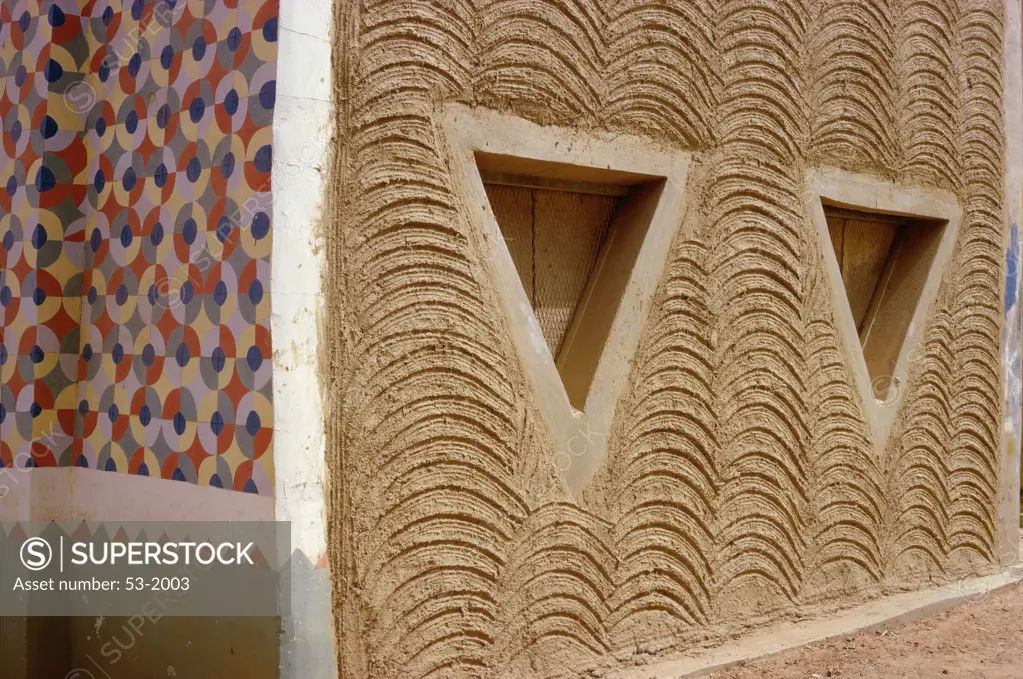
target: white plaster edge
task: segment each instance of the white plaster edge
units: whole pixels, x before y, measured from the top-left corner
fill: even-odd
[[[303,554],[310,562],[302,565],[293,559],[290,587],[291,615],[281,622],[279,678],[332,679],[338,675],[335,658],[336,635],[331,610],[329,569],[316,567],[326,558],[327,536],[324,410],[318,374],[324,256],[322,221],[333,131],[332,98],[332,51],[331,36],[334,7],[330,0],[282,0],[279,12],[280,27],[277,65],[278,97],[273,120],[273,242],[270,283],[273,356],[275,510],[277,520],[291,522],[293,555]]]
[[[324,250],[320,225],[331,134],[330,107],[322,102],[330,98],[330,81],[312,78],[304,80],[300,92],[277,104],[273,122],[274,173],[272,181],[274,231],[270,282],[274,388],[274,471],[278,518],[282,521],[304,516],[306,521],[293,527],[293,546],[314,559],[321,558],[326,549],[325,518],[310,526],[308,507],[300,506],[313,501],[323,509],[325,469],[322,402],[316,373],[320,342],[319,321]],[[278,78],[284,78],[295,69],[308,71],[309,63],[330,63],[331,51],[329,36],[313,38],[291,30],[285,21],[315,10],[329,17],[331,4],[328,0],[287,0],[281,3],[282,40],[278,55]]]
[[[836,324],[873,437],[876,451],[880,455],[886,446],[891,428],[904,398],[913,353],[932,307],[956,242],[963,211],[954,196],[948,192],[934,189],[896,185],[869,175],[845,172],[832,168],[814,168],[807,173],[807,208],[816,227],[835,310],[838,316]],[[821,198],[866,209],[946,220],[946,226],[898,355],[893,377],[900,380],[894,397],[882,403],[875,398],[871,380],[833,246]]]
[[[317,39],[329,43],[331,26],[333,15],[333,3],[320,0],[284,0],[280,3],[279,16],[279,22],[282,29]]]
[[[518,117],[450,103],[443,110],[443,127],[453,165],[454,185],[476,228],[478,245],[508,321],[512,341],[552,435],[558,455],[570,460],[569,469],[561,468],[570,490],[578,497],[604,461],[614,413],[625,386],[651,299],[661,278],[670,247],[684,219],[685,196],[691,153],[666,151],[664,147],[640,136],[541,126]],[[665,183],[597,366],[583,412],[573,409],[539,324],[523,288],[510,253],[489,204],[473,155],[478,151],[665,178]]]

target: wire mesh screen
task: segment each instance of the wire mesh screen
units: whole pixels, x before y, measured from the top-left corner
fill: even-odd
[[[835,252],[856,326],[858,331],[862,330],[872,303],[875,299],[897,230],[908,221],[904,218],[842,209],[825,206],[825,212]]]
[[[599,252],[620,197],[490,184],[485,184],[491,206],[552,354],[556,359],[596,263]]]

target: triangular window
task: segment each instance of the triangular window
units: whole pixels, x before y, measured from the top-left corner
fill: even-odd
[[[898,388],[898,360],[916,309],[920,302],[935,256],[939,250],[946,221],[863,211],[824,204],[824,212],[843,283],[871,382],[874,399],[888,402]]]
[[[573,408],[583,410],[601,354],[646,234],[663,182],[660,178],[480,153],[475,156],[490,206]]]
[[[492,287],[510,341],[529,387],[528,393],[545,419],[554,453],[553,460],[573,493],[580,493],[603,462],[617,404],[627,390],[630,371],[658,282],[662,279],[673,239],[684,221],[687,175],[691,157],[636,136],[537,125],[514,116],[452,104],[445,107],[444,128],[449,145],[453,185],[470,220],[470,244]]]

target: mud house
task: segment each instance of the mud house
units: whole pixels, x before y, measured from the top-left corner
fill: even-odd
[[[241,677],[575,677],[658,661],[771,623],[1000,570],[1018,550],[1020,398],[1019,226],[1023,170],[1023,61],[1017,0],[755,2],[750,0],[234,1],[3,0],[0,6],[0,114],[3,118],[0,462],[11,473],[0,506],[3,520],[290,520],[295,565],[291,615],[282,620],[172,621],[130,660],[141,667],[204,630],[173,662]],[[18,679],[76,665],[93,649],[89,621],[3,620],[3,649],[20,648]],[[67,641],[61,654],[37,655],[54,634]],[[260,650],[233,655],[227,638]]]

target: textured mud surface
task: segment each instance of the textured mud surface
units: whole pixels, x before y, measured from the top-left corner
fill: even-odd
[[[995,558],[1002,206],[1001,1],[997,0],[867,1],[458,0],[342,2],[338,3],[335,60],[339,139],[328,237],[327,336],[334,339],[323,362],[332,489],[330,537],[342,677],[565,677],[634,653],[667,654],[782,616],[802,615],[886,592],[986,570]],[[555,452],[519,368],[467,211],[455,197],[439,110],[449,100],[515,113],[537,122],[645,134],[674,149],[697,152],[688,194],[689,210],[674,244],[632,367],[631,389],[618,408],[603,469],[581,502],[569,495],[553,462]],[[904,385],[909,390],[884,451],[876,451],[837,336],[817,238],[805,208],[805,170],[829,165],[953,192],[965,210],[953,256]]]

